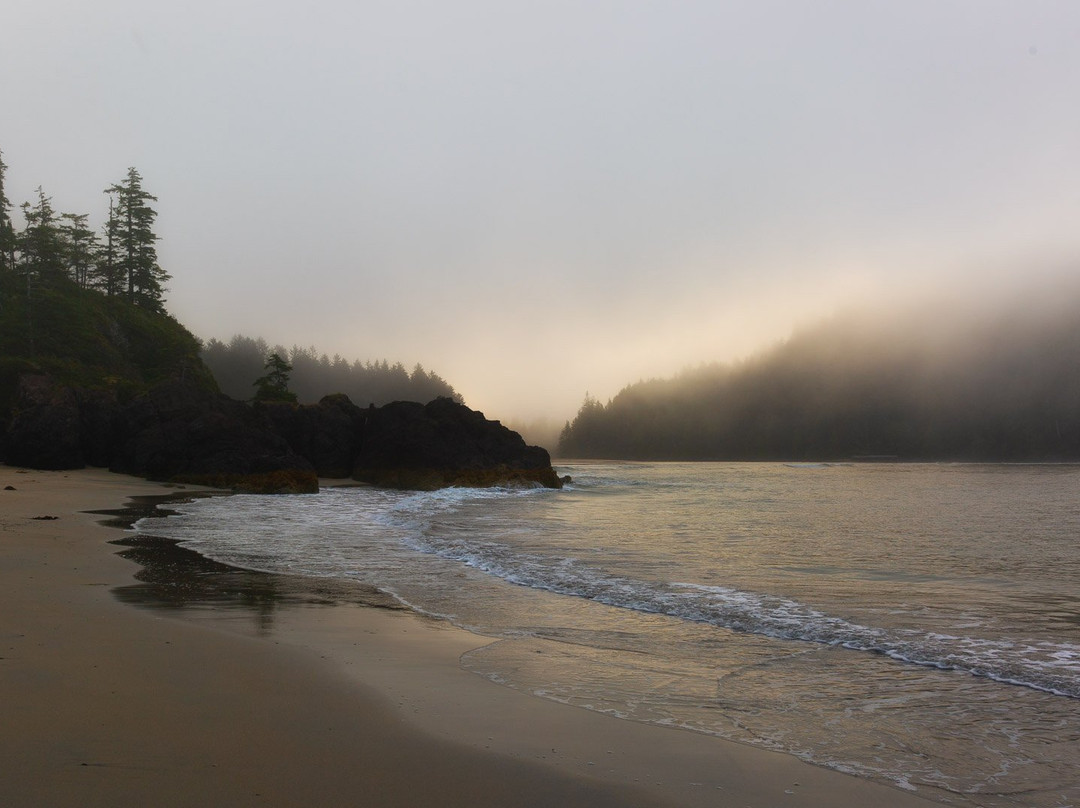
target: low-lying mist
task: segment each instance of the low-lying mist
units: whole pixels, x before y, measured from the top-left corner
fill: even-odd
[[[203,345],[201,356],[224,394],[245,401],[254,395],[256,380],[266,373],[265,364],[270,353],[276,353],[289,363],[288,387],[301,403],[315,403],[328,394],[345,393],[357,406],[382,405],[395,400],[412,400],[424,403],[442,395],[460,401],[461,397],[447,381],[433,371],[427,371],[418,363],[410,373],[402,364],[385,361],[349,361],[338,355],[331,357],[315,348],[272,346],[263,339],[236,335],[228,342],[211,339]]]
[[[902,305],[846,311],[795,333],[789,339],[742,362],[689,369],[672,378],[630,384],[606,404],[588,398],[559,438],[559,456],[643,459],[833,459],[885,456],[911,460],[1080,460],[1080,281],[1056,281],[1021,290],[956,292]]]

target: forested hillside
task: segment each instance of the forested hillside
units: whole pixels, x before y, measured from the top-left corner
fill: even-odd
[[[237,336],[227,345],[213,340],[205,346],[164,310],[164,283],[169,277],[157,263],[151,195],[142,190],[139,172],[130,168],[126,181],[105,189],[110,204],[100,236],[89,228],[87,216],[55,213],[50,197],[38,188],[35,202],[22,205],[22,227],[16,227],[4,189],[5,164],[0,159],[0,462],[37,469],[75,469],[91,465],[157,480],[204,485],[258,493],[315,492],[321,476],[348,477],[394,487],[413,488],[531,482],[561,487],[546,450],[527,446],[518,434],[464,406],[449,383],[418,365],[410,373],[400,364],[351,362],[310,349],[271,347],[264,341]],[[199,356],[203,351],[235,399],[222,395],[209,368]],[[380,410],[366,406],[398,401]]]
[[[24,227],[18,231],[11,217],[11,203],[5,193],[4,180],[7,168],[0,152],[0,272],[21,279],[24,299],[32,304],[35,289],[47,289],[64,280],[81,289],[94,290],[107,297],[121,298],[138,307],[159,312],[164,311],[164,290],[170,276],[158,265],[154,224],[158,213],[148,204],[158,199],[143,188],[141,174],[132,166],[124,179],[104,189],[107,205],[100,230],[90,228],[89,214],[60,212],[41,186],[36,189],[35,200],[20,203]],[[34,336],[32,319],[27,321],[30,337]]]
[[[39,186],[32,200],[20,204],[23,226],[17,227],[3,186],[7,167],[0,152],[0,423],[9,414],[17,376],[26,370],[48,372],[59,382],[87,387],[135,390],[172,375],[185,374],[212,388],[216,383],[199,359],[200,343],[164,310],[165,285],[171,277],[158,263],[154,226],[157,215],[139,172],[131,167],[122,180],[103,189],[99,228],[92,227],[88,214],[59,212],[50,196]],[[429,401],[441,395],[461,400],[449,383],[418,365],[408,372],[400,363],[351,361],[318,353],[317,349],[271,347],[263,340],[237,336],[227,344],[212,339],[200,351],[224,393],[241,400],[251,399],[272,351],[289,360],[288,388],[300,402],[316,402],[326,394],[342,392],[362,406],[398,400]]]
[[[841,316],[804,331],[761,355],[737,364],[700,367],[674,377],[631,384],[605,404],[588,397],[574,420],[563,429],[557,453],[564,457],[651,459],[826,460],[875,456],[935,460],[1080,460],[1080,298],[1076,288],[1049,291],[972,315],[961,307],[941,305],[891,316]]]
[[[123,181],[104,189],[101,231],[91,230],[86,214],[60,213],[40,187],[34,201],[21,204],[24,227],[16,227],[4,188],[6,166],[0,158],[0,431],[11,413],[18,377],[25,372],[47,373],[58,382],[89,389],[107,390],[122,398],[167,378],[182,376],[210,390],[215,383],[198,358],[199,342],[164,310],[164,285],[169,276],[158,264],[153,225],[157,214],[148,204],[156,198],[143,189],[140,173],[132,167]]]
[[[243,400],[250,399],[255,392],[254,382],[265,373],[264,366],[268,355],[276,353],[290,363],[289,389],[301,403],[313,403],[329,393],[343,393],[360,406],[381,405],[398,399],[426,403],[440,396],[461,399],[452,386],[435,373],[427,371],[418,364],[409,372],[401,363],[349,361],[339,356],[330,357],[314,348],[271,346],[263,339],[236,335],[227,343],[212,338],[203,347],[202,358],[213,374],[223,392],[232,397]]]

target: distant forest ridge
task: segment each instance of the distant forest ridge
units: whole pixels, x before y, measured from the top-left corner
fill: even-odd
[[[889,457],[904,460],[1007,461],[1080,460],[1080,285],[1042,290],[995,306],[965,302],[928,305],[889,315],[846,314],[804,330],[764,353],[735,365],[714,364],[684,371],[674,378],[648,380],[627,386],[606,404],[587,396],[576,417],[561,431],[557,455],[563,457],[654,460],[828,460]]]
[[[315,403],[327,394],[344,393],[358,406],[381,405],[397,400],[407,400],[425,403],[441,396],[463,401],[451,385],[434,372],[427,371],[418,363],[410,373],[401,363],[390,364],[386,361],[350,361],[338,356],[330,357],[314,348],[272,346],[263,339],[236,335],[227,343],[212,338],[203,345],[201,357],[214,376],[222,392],[239,400],[251,399],[255,392],[255,381],[266,374],[264,367],[268,356],[273,352],[288,360],[292,367],[289,377],[289,388],[301,403]]]

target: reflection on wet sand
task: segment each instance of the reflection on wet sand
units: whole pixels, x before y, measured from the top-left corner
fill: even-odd
[[[326,606],[347,603],[385,608],[405,608],[391,596],[369,585],[294,575],[273,574],[237,568],[208,559],[172,540],[139,533],[127,535],[110,543],[125,547],[118,555],[143,567],[134,576],[140,583],[113,588],[113,594],[120,601],[145,608],[168,610],[206,610],[245,614],[251,617],[258,635],[272,633],[275,613],[280,608]],[[174,513],[164,506],[171,502],[185,502],[203,494],[183,494],[132,498],[124,508],[91,512],[109,517],[102,524],[129,530],[138,519],[164,517]]]

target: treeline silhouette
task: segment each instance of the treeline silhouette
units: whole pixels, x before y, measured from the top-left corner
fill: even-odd
[[[73,286],[109,297],[121,298],[134,305],[156,312],[164,312],[164,290],[170,276],[158,263],[154,226],[158,213],[149,205],[158,199],[143,188],[141,174],[132,166],[124,179],[103,189],[108,199],[106,218],[99,232],[90,226],[88,214],[62,213],[53,206],[53,199],[38,185],[34,201],[20,204],[24,226],[19,231],[11,217],[11,203],[5,192],[6,165],[0,151],[0,282],[18,282],[19,295],[15,296],[4,287],[0,306],[9,298],[25,308],[26,336],[32,354],[36,334],[34,311],[41,297],[55,289]]]
[[[292,368],[289,374],[288,388],[301,403],[313,403],[330,393],[345,393],[358,406],[380,405],[396,400],[410,400],[425,403],[441,395],[462,401],[451,385],[434,372],[427,371],[418,363],[410,373],[401,363],[349,361],[337,355],[332,358],[314,348],[271,346],[263,339],[236,335],[227,343],[212,338],[204,344],[201,357],[213,374],[222,392],[236,399],[246,400],[254,397],[256,380],[265,375],[265,364],[269,355],[275,353],[287,359]]]
[[[561,432],[557,454],[564,457],[627,459],[748,460],[829,460],[875,457],[920,460],[1003,461],[1080,460],[1080,294],[1074,286],[994,309],[984,305],[981,311],[941,305],[891,316],[844,315],[803,331],[758,356],[734,365],[714,364],[684,371],[675,378],[644,381],[627,386],[605,405],[588,396],[577,415]]]
[[[124,179],[104,189],[102,225],[96,231],[89,223],[89,214],[61,213],[40,186],[33,200],[20,204],[21,220],[15,220],[5,186],[8,168],[0,151],[0,442],[8,422],[19,406],[21,379],[31,375],[46,375],[54,383],[125,400],[166,379],[179,377],[209,390],[215,382],[198,359],[199,342],[164,309],[164,292],[169,276],[158,263],[155,226],[158,213],[149,205],[157,199],[143,187],[141,174],[130,167]]]

